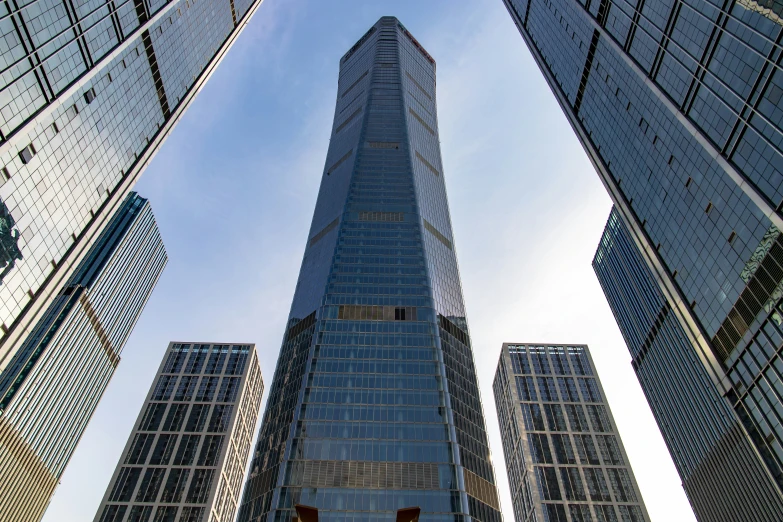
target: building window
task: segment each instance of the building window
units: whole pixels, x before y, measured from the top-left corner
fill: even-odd
[[[91,88],[85,92],[84,95],[85,100],[87,104],[89,104],[94,100],[96,96],[94,88]]]
[[[178,508],[177,506],[159,506],[157,509],[154,520],[156,522],[175,522],[176,517]]]
[[[146,521],[150,519],[153,510],[153,506],[141,506],[137,505],[131,507],[130,515],[129,516],[128,521]]]
[[[219,435],[209,435],[205,437],[204,443],[202,446],[198,461],[198,466],[216,466],[223,443],[224,437]]]
[[[155,502],[166,470],[165,468],[148,468],[145,473],[144,477],[141,482],[136,498],[136,502]]]
[[[36,152],[34,145],[31,143],[25,147],[19,152],[19,156],[23,164],[28,164],[32,159],[35,156]]]
[[[417,159],[422,162],[425,166],[431,172],[436,176],[439,176],[439,171],[429,162],[417,151],[415,153]]]
[[[397,142],[368,142],[369,148],[380,149],[399,149],[401,143]]]
[[[214,469],[196,469],[187,494],[186,502],[200,504],[206,502],[208,497],[214,475]]]
[[[102,516],[99,522],[120,522],[123,520],[127,507],[128,506],[112,505],[107,505],[104,509]]]
[[[192,466],[195,455],[201,436],[199,435],[183,435],[178,448],[174,461],[174,466]]]
[[[139,430],[144,431],[157,431],[159,425],[162,419],[167,406],[165,403],[149,403],[146,410],[139,427]]]
[[[169,475],[162,493],[160,501],[166,503],[179,503],[181,499],[190,471],[189,469],[173,468],[169,473]],[[174,513],[176,514],[176,508]]]
[[[123,467],[121,469],[112,491],[109,497],[109,501],[126,502],[130,501],[137,482],[141,474],[142,468],[137,468]]]
[[[212,432],[226,432],[230,423],[232,408],[230,405],[216,405],[213,410],[207,431]]]
[[[177,440],[177,435],[173,434],[164,434],[159,436],[156,444],[151,456],[150,461],[150,465],[168,465]]]
[[[192,407],[190,415],[187,422],[185,431],[190,432],[201,432],[205,425],[210,409],[210,405],[199,405],[197,404]]]
[[[149,434],[137,433],[134,438],[131,448],[126,457],[125,462],[127,464],[144,464],[155,437],[155,434]]]
[[[353,151],[353,149],[351,149],[334,164],[327,170],[327,175],[329,175],[333,172],[348,159],[351,155]]]

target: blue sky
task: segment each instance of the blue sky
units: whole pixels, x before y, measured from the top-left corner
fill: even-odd
[[[673,465],[631,367],[630,358],[590,264],[612,204],[500,0],[453,0],[381,1],[265,0],[247,28],[162,148],[135,189],[151,202],[171,260],[124,351],[117,371],[63,478],[43,521],[78,522],[92,520],[169,340],[256,343],[266,385],[270,386],[305,244],[327,150],[335,101],[339,58],[381,15],[396,15],[437,61],[437,92],[443,161],[472,340],[505,520],[513,518],[491,386],[502,342],[556,342],[589,344],[652,520],[695,521]]]

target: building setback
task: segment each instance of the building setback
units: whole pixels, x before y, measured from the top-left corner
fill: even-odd
[[[53,302],[0,377],[0,484],[0,520],[7,522],[36,521],[40,519],[59,480],[119,361],[122,350],[167,262],[167,256],[149,202],[134,193],[130,193],[66,285]]]
[[[341,59],[334,123],[320,190],[273,383],[239,516],[240,522],[289,522],[296,503],[317,507],[320,521],[395,520],[397,508],[420,506],[425,520],[500,522],[501,518],[460,283],[438,139],[434,60],[395,17],[382,17]]]
[[[263,393],[263,382],[254,344],[189,344],[171,342],[168,347],[94,520],[100,522],[233,522]]]
[[[256,10],[262,0],[153,0],[73,2],[32,1],[8,5],[0,15],[0,256],[0,372],[4,369],[64,286],[164,140]]]
[[[587,346],[581,345],[549,345],[504,343],[494,381],[493,386],[516,522],[544,521],[549,522],[649,522],[649,518]]]
[[[631,240],[672,315],[668,322],[678,322],[688,359],[699,363],[713,385],[698,390],[726,403],[734,413],[726,422],[737,427],[731,436],[750,449],[737,471],[743,484],[753,484],[754,495],[739,498],[738,517],[719,516],[709,508],[727,501],[714,496],[719,490],[693,483],[689,496],[699,520],[776,521],[783,510],[783,392],[776,368],[783,339],[777,332],[783,288],[783,77],[782,64],[783,4],[776,1],[660,0],[630,1],[588,0],[504,0],[509,12],[608,191]],[[631,316],[646,305],[640,302],[621,304]],[[641,318],[651,328],[645,333],[653,342],[659,331]],[[757,459],[763,463],[763,474],[755,473]],[[676,424],[696,422],[683,416]],[[714,462],[711,466],[729,466],[728,462]]]

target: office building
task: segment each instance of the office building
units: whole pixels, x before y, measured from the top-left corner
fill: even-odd
[[[630,234],[617,212],[613,208],[593,263],[596,273],[633,358],[632,363],[680,476],[686,493],[698,519],[710,521],[771,520],[775,514],[768,507],[776,505],[776,493],[767,476],[763,461],[754,451],[752,442],[743,431],[739,417],[721,395],[658,286],[655,278],[636,247]],[[767,331],[774,335],[777,330],[768,328],[759,335],[769,343]],[[770,368],[765,374],[772,376],[775,370]]]
[[[59,3],[47,0],[32,0],[8,6],[0,17],[0,236],[0,372],[4,369],[64,286],[164,140],[214,70],[260,4],[262,0],[148,0]]]
[[[101,234],[68,283],[58,295],[0,377],[0,484],[0,520],[7,522],[37,521],[41,518],[50,498],[120,359],[122,350],[167,262],[167,256],[149,202],[132,192]]]
[[[95,517],[94,522],[233,522],[246,469],[263,391],[263,381],[254,345],[170,343]]]
[[[649,518],[587,346],[583,345],[552,345],[504,343],[494,381],[493,386],[516,522],[542,521],[547,522],[649,522]]]
[[[726,401],[739,421],[742,436],[765,468],[764,477],[743,476],[765,499],[746,520],[776,520],[783,511],[783,426],[777,412],[783,410],[783,393],[775,369],[782,338],[776,335],[783,279],[783,161],[781,41],[783,34],[780,2],[746,0],[724,3],[709,0],[624,2],[560,0],[504,0],[508,10],[609,193],[620,219],[665,301],[690,350],[687,357],[699,361],[712,382],[714,399]],[[756,466],[750,459],[737,473]],[[694,507],[701,520],[714,520],[705,514]],[[723,499],[713,498],[706,502],[716,505]]]
[[[501,518],[461,288],[440,153],[436,112],[435,61],[395,17],[383,17],[342,57],[332,135],[305,252],[257,446],[238,519],[242,522],[289,522],[297,503],[317,508],[320,521],[394,520],[398,509],[420,506],[422,520],[499,522]]]

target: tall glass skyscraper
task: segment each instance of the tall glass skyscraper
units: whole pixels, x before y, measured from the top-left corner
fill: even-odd
[[[744,433],[739,418],[720,394],[660,289],[617,211],[612,210],[594,260],[593,266],[633,358],[632,364],[669,449],[687,495],[699,520],[726,522],[749,520],[775,520],[780,514],[776,490],[767,475],[763,461],[754,450],[752,442]],[[779,327],[773,326],[768,332],[780,336]],[[765,372],[772,376],[775,369]]]
[[[167,262],[167,256],[149,202],[132,192],[99,237],[66,286],[59,294],[0,376],[0,520],[7,522],[26,522],[39,520],[119,361],[122,350]]]
[[[685,337],[685,343],[714,386],[713,399],[726,401],[740,425],[740,434],[763,463],[764,473],[759,486],[769,500],[757,506],[766,515],[732,520],[776,520],[783,509],[783,387],[774,367],[783,338],[774,333],[783,320],[777,309],[783,294],[783,141],[782,3],[778,2],[703,0],[505,0],[506,6],[607,189],[633,243]],[[687,423],[684,406],[675,412]]]
[[[649,522],[649,517],[587,346],[583,345],[504,344],[502,348],[493,386],[516,522],[542,521],[547,522]]]
[[[421,506],[421,520],[499,522],[501,518],[461,290],[439,147],[436,109],[434,60],[395,17],[382,17],[341,59],[334,124],[322,181],[285,335],[239,517],[240,522],[289,522],[297,502],[319,508],[319,521],[393,520],[398,507]]]
[[[62,288],[162,143],[249,20],[262,0],[158,0],[57,2],[52,0],[29,0],[5,4],[0,10],[0,227],[0,368],[1,372]]]

